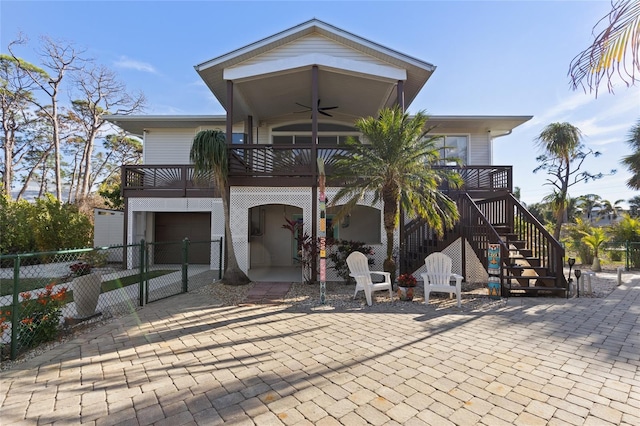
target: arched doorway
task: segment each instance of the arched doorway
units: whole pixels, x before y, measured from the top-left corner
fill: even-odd
[[[303,209],[295,206],[280,204],[269,204],[250,207],[249,212],[249,265],[248,276],[255,281],[279,281],[302,282],[302,272],[297,257],[295,239],[291,232],[283,227],[286,223],[285,218],[295,221],[302,220]]]

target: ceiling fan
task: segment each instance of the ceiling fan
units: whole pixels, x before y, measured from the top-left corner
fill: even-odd
[[[323,115],[330,117],[332,117],[332,115],[324,111],[328,110],[337,109],[338,107],[339,106],[321,107],[320,106],[321,99],[318,99],[318,112]],[[304,105],[297,102],[295,104],[301,107],[306,108],[306,110],[300,111],[295,111],[295,113],[302,113],[311,112],[312,110],[313,109],[309,106]]]

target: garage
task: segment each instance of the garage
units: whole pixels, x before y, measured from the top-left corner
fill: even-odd
[[[193,264],[209,264],[211,246],[209,242],[211,233],[211,212],[176,212],[164,213],[156,212],[155,217],[155,236],[154,241],[158,243],[172,243],[170,244],[157,244],[154,251],[153,258],[155,264],[178,264],[182,262],[182,248],[181,241],[186,238],[193,242],[189,247],[189,256],[188,263]]]

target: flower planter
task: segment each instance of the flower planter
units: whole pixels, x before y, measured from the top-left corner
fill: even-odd
[[[101,283],[102,279],[100,274],[96,273],[89,274],[77,277],[73,281],[73,295],[77,313],[77,318],[87,318],[93,315],[96,309],[101,289]]]
[[[415,287],[406,287],[398,286],[397,295],[399,300],[406,301],[412,301],[414,296],[414,291]]]

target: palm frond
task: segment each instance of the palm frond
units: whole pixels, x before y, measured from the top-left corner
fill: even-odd
[[[607,79],[607,87],[609,92],[613,92],[612,76],[617,73],[627,86],[633,85],[638,79],[635,74],[640,72],[640,3],[636,0],[612,0],[612,11],[597,23],[594,29],[608,20],[605,27],[596,37],[592,45],[578,55],[571,61],[568,74],[571,80],[571,86],[575,90],[579,87],[598,93],[598,89],[603,79]]]

